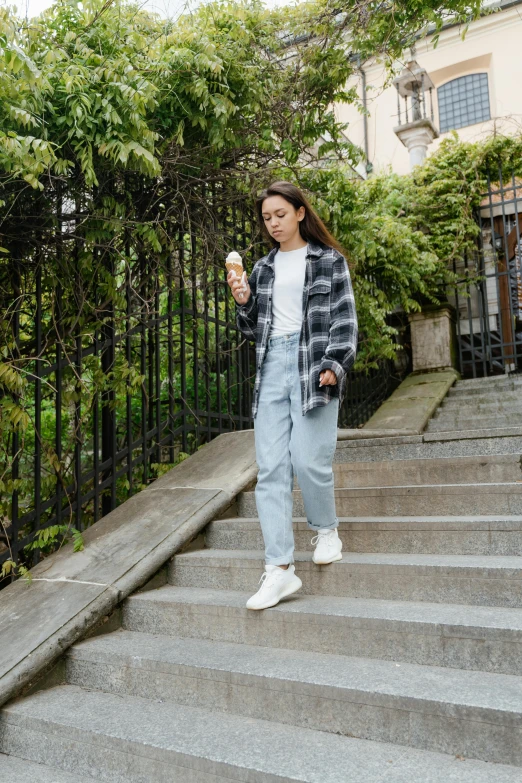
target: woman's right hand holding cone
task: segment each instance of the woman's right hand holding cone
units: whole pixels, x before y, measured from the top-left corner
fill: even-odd
[[[232,292],[232,294],[237,304],[242,305],[247,303],[251,294],[251,290],[247,278],[246,269],[243,273],[242,277],[238,278],[234,270],[231,269],[227,275],[227,282]]]

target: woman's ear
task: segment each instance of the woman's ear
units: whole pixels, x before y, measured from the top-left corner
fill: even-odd
[[[297,219],[299,222],[303,220],[305,216],[305,213],[306,211],[304,206],[301,206],[297,211]]]

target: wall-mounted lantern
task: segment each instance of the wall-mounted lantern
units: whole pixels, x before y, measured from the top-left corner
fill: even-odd
[[[398,124],[393,130],[409,151],[411,168],[423,162],[426,157],[428,145],[440,135],[434,123],[433,104],[433,90],[434,86],[426,70],[420,66],[416,60],[412,58],[405,66],[402,72],[394,81],[397,91]],[[429,107],[427,110],[427,92],[429,96]],[[401,97],[404,103],[401,109]]]

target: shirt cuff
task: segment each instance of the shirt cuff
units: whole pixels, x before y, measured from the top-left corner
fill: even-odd
[[[255,298],[253,294],[251,294],[247,303],[243,305],[238,304],[234,299],[237,308],[241,314],[247,316],[251,313],[254,308],[255,304]]]
[[[333,359],[323,359],[320,365],[319,370],[319,374],[324,371],[329,369],[333,371],[336,375],[337,381],[339,384],[344,374],[346,373],[344,369],[340,363]]]

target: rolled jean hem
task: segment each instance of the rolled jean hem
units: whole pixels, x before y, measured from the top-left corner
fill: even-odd
[[[307,520],[307,525],[309,529],[316,531],[320,529],[334,529],[338,527],[339,523],[337,520],[332,524],[330,525],[315,525]]]
[[[289,558],[281,557],[279,558],[274,558],[264,561],[268,565],[284,565],[288,564],[290,565],[294,564],[293,558]]]

